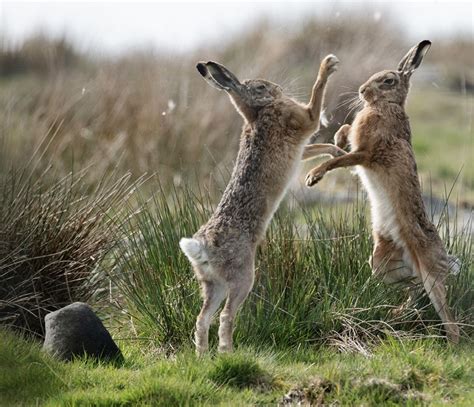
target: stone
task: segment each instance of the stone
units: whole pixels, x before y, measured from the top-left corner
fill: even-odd
[[[43,346],[43,350],[63,360],[68,361],[76,357],[87,356],[97,360],[108,361],[120,361],[124,359],[120,350],[113,340],[110,334],[96,315],[90,306],[81,302],[76,302],[51,313],[45,315],[45,338]]]

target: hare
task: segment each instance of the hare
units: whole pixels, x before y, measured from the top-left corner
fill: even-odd
[[[219,338],[219,352],[232,351],[233,322],[239,307],[247,297],[254,283],[254,259],[257,245],[263,238],[267,227],[302,159],[308,159],[316,155],[325,154],[337,156],[346,152],[331,144],[305,146],[309,138],[319,127],[320,112],[328,79],[336,69],[338,59],[331,54],[322,61],[309,104],[301,104],[285,95],[280,86],[265,80],[248,80],[241,82],[225,67],[215,62],[197,63],[197,69],[209,84],[228,93],[233,104],[244,120],[238,155],[229,183],[217,208],[207,223],[203,225],[193,237],[180,239],[180,247],[191,263],[200,285],[204,302],[196,323],[195,339],[196,351],[200,355],[208,350],[208,332],[212,317],[226,297],[226,303],[220,315]]]
[[[343,149],[349,142],[351,150],[349,154],[328,160],[310,171],[306,177],[307,187],[316,184],[327,172],[340,167],[356,166],[356,171],[368,195],[371,207],[374,248],[370,261],[374,277],[381,277],[385,283],[412,282],[422,284],[442,321],[449,339],[456,344],[459,339],[459,330],[448,308],[445,281],[451,267],[456,265],[452,257],[448,255],[436,229],[425,212],[413,149],[411,143],[411,133],[409,119],[405,111],[405,104],[409,90],[411,74],[418,68],[431,45],[430,41],[425,40],[412,48],[399,63],[397,70],[387,70],[374,74],[359,90],[359,97],[364,103],[363,109],[357,114],[352,125],[343,125],[335,135],[336,144]]]

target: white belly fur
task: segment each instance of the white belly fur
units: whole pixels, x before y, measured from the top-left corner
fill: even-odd
[[[390,238],[395,242],[403,247],[404,245],[401,239],[399,225],[396,217],[396,213],[389,195],[389,191],[386,191],[383,184],[376,173],[361,166],[356,166],[357,173],[368,195],[371,207],[371,214],[373,229],[385,237]]]

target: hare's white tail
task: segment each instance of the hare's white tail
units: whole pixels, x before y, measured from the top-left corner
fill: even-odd
[[[193,238],[182,238],[179,243],[181,249],[192,264],[200,265],[208,261],[208,257],[206,252],[202,244],[197,240]]]

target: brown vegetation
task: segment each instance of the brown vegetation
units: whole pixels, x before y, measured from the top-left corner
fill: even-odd
[[[335,53],[341,61],[340,70],[328,95],[328,115],[332,117],[328,130],[322,130],[321,141],[329,139],[341,122],[351,120],[349,99],[370,73],[394,64],[407,46],[400,32],[388,21],[376,21],[360,16],[341,16],[331,20],[324,18],[311,20],[284,35],[269,23],[263,23],[223,47],[218,45],[197,51],[194,55],[167,55],[150,52],[135,53],[113,59],[81,56],[65,39],[54,40],[41,36],[30,39],[18,48],[5,46],[0,52],[0,107],[1,137],[8,148],[3,148],[2,156],[15,162],[25,156],[26,149],[32,150],[47,133],[52,140],[47,156],[59,172],[68,173],[73,162],[77,169],[94,163],[96,170],[87,176],[94,182],[94,175],[117,166],[138,175],[144,172],[158,172],[161,178],[178,181],[183,177],[198,174],[202,177],[231,162],[237,149],[240,120],[226,101],[207,88],[195,70],[196,60],[215,59],[230,67],[242,78],[261,76],[282,84],[287,92],[302,100],[308,100],[307,92],[315,74],[315,63],[328,53]],[[466,40],[433,45],[433,56],[427,63],[435,61],[442,82],[457,86],[469,77],[472,42]],[[465,64],[453,64],[453,53],[465,59]]]

